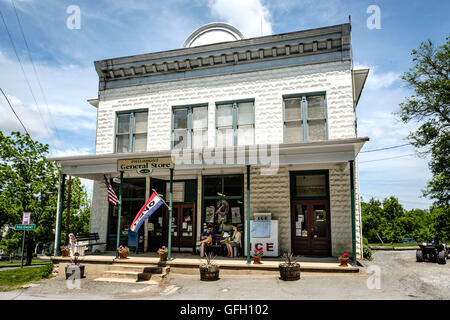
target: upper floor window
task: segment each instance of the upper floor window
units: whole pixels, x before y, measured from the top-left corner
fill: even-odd
[[[285,143],[295,143],[303,141],[310,141],[327,140],[327,121],[324,95],[303,95],[290,98],[284,98],[284,131]]]
[[[188,106],[184,107],[174,107],[173,112],[172,146],[175,149],[179,149],[190,148],[188,149],[207,147],[208,139],[208,133],[207,114],[208,110],[207,106]]]
[[[216,107],[216,129],[217,145],[218,147],[229,146],[233,146],[250,145],[254,144],[254,101],[245,101],[241,102],[234,102],[219,104]]]
[[[146,151],[147,145],[147,131],[148,111],[133,111],[131,112],[117,113],[116,126],[116,142],[115,149],[117,153],[134,152],[139,152]]]

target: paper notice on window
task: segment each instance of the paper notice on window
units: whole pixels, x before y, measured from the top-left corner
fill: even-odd
[[[187,229],[187,222],[183,222],[182,225],[182,229]]]
[[[214,206],[208,206],[210,207],[206,207],[206,213],[205,222],[208,223],[212,223],[214,220],[214,216],[215,210]]]
[[[296,230],[296,236],[302,236],[302,230],[298,228]]]
[[[149,223],[148,226],[148,230],[150,231],[154,231],[154,224],[153,223]]]
[[[231,208],[232,218],[232,223],[241,223],[240,208],[241,207],[233,207]]]
[[[163,218],[162,217],[158,217],[158,223],[161,227],[162,226],[163,220]]]
[[[301,221],[297,221],[296,224],[296,229],[301,229]]]

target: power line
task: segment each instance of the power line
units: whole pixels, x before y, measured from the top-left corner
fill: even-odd
[[[365,151],[361,151],[360,153],[364,153],[380,151],[385,150],[397,148],[409,145],[411,144],[410,143],[399,145],[388,147],[377,149],[369,150]]]
[[[26,128],[17,114],[14,109],[12,105],[4,92],[0,86],[0,90],[8,103],[13,112],[17,118],[27,134],[31,139],[31,137]]]
[[[357,163],[363,163],[379,161],[394,159],[404,157],[417,155],[414,153],[410,154],[402,155],[386,158],[377,159],[364,161],[360,161]]]
[[[44,119],[40,110],[35,96],[25,71],[21,60],[19,56],[13,40],[8,28],[6,22],[2,13],[0,9],[0,15],[8,35],[9,39],[14,51],[26,81],[31,94],[36,105],[36,107],[42,120],[45,127],[51,137],[51,133]]]
[[[59,140],[61,140],[61,138],[53,120],[53,118],[51,112],[49,111],[49,107],[47,101],[46,96],[42,87],[33,59],[28,45],[28,41],[26,39],[19,16],[16,9],[14,2],[14,0],[11,0],[11,3],[14,9],[15,14],[18,22],[21,33],[25,43],[29,58],[33,68],[35,75],[37,81],[39,86],[40,90],[42,96],[47,109],[47,113],[49,114],[53,127],[54,128]]]

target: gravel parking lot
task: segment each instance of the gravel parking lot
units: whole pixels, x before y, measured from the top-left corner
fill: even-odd
[[[434,263],[415,263],[415,251],[379,251],[374,254],[374,260],[365,262],[359,274],[302,273],[301,280],[292,282],[280,281],[276,275],[222,275],[220,280],[216,282],[200,282],[198,270],[193,270],[193,275],[170,274],[169,278],[158,285],[145,285],[139,284],[95,282],[90,277],[81,279],[80,289],[68,289],[66,281],[62,276],[37,283],[28,288],[9,292],[0,292],[0,299],[98,299],[184,299],[188,300],[205,299],[279,299],[283,300],[302,299],[450,299],[450,261],[445,266]]]

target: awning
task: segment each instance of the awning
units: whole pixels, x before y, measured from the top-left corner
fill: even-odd
[[[368,137],[357,138],[330,140],[289,144],[259,145],[222,148],[205,148],[201,150],[190,149],[155,152],[121,153],[117,153],[86,155],[62,157],[50,157],[46,160],[58,163],[63,174],[70,175],[93,180],[100,179],[103,174],[117,174],[117,160],[131,159],[171,157],[175,165],[175,171],[196,169],[245,167],[246,165],[267,166],[294,164],[309,164],[342,163],[355,159],[365,142],[369,141]]]

